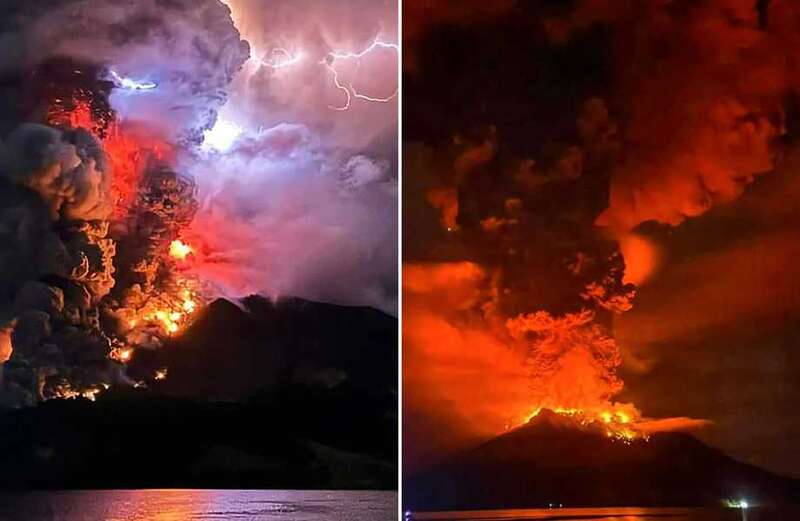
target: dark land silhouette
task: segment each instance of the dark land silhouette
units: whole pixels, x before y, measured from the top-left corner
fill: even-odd
[[[413,510],[458,510],[512,508],[545,508],[552,504],[572,507],[585,506],[701,506],[720,505],[723,499],[739,500],[744,498],[753,504],[778,504],[797,503],[800,498],[800,481],[782,477],[750,465],[736,461],[687,433],[675,432],[653,434],[647,442],[641,438],[628,444],[608,438],[601,428],[580,426],[572,419],[544,410],[527,424],[472,448],[453,455],[433,467],[404,478],[403,499],[406,508]]]
[[[0,488],[122,488],[133,487],[394,489],[397,484],[397,319],[374,309],[336,306],[291,298],[275,302],[259,297],[248,297],[240,307],[222,299],[211,303],[185,332],[158,352],[138,351],[127,373],[148,383],[146,388],[114,387],[98,395],[95,403],[85,399],[51,400],[30,408],[4,411],[0,417]],[[162,381],[152,379],[155,368],[168,367],[168,377]]]

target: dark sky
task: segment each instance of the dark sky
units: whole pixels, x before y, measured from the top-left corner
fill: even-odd
[[[514,414],[526,402],[541,403],[542,390],[560,389],[557,367],[579,367],[573,357],[589,352],[602,367],[591,374],[604,386],[582,386],[581,395],[565,393],[573,402],[594,395],[614,402],[633,403],[646,418],[689,417],[712,422],[695,433],[734,456],[785,474],[800,476],[800,422],[793,410],[800,395],[800,299],[798,295],[800,152],[796,147],[798,74],[786,65],[796,59],[800,8],[788,1],[757,2],[748,0],[598,1],[435,2],[417,0],[404,2],[404,314],[404,447],[412,466],[429,461],[474,439],[495,434],[503,413]],[[507,320],[540,310],[555,318],[590,309],[594,323],[616,341],[610,350],[563,348],[532,364],[510,354],[520,347]],[[574,344],[586,336],[563,336]],[[613,375],[625,382],[619,393]],[[585,296],[593,282],[599,292]]]

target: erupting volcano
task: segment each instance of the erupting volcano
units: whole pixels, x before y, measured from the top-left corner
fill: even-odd
[[[525,506],[525,486],[546,488],[552,462],[536,443],[557,444],[555,438],[534,435],[544,417],[575,433],[576,451],[583,442],[610,456],[608,472],[625,460],[624,449],[662,463],[661,440],[693,435],[741,460],[794,476],[800,467],[788,442],[798,425],[787,405],[797,399],[796,311],[790,287],[796,287],[788,223],[796,223],[795,204],[779,192],[796,193],[796,155],[798,77],[792,65],[797,60],[798,14],[796,2],[735,0],[586,2],[405,2],[404,104],[403,277],[404,469],[408,487],[424,507]],[[587,503],[637,504],[621,487],[600,500],[586,484]],[[506,470],[513,477],[472,503],[467,498]],[[493,464],[487,446],[507,449],[501,463]],[[529,491],[531,507],[544,498],[540,491]],[[581,490],[569,491],[571,504],[581,501]],[[581,477],[580,461],[571,460],[571,472]],[[580,451],[592,469],[594,454]],[[502,492],[519,478],[514,494]],[[527,483],[526,474],[542,473]]]
[[[112,385],[147,387],[169,378],[169,368],[152,362],[151,353],[161,350],[188,327],[210,301],[219,297],[235,299],[258,293],[274,298],[296,295],[349,304],[375,305],[393,312],[396,289],[392,243],[396,226],[393,145],[380,134],[395,135],[397,81],[381,72],[396,70],[398,47],[392,40],[391,6],[367,10],[345,24],[332,20],[313,26],[327,15],[323,6],[302,21],[272,25],[261,17],[290,17],[298,6],[276,2],[266,13],[244,1],[228,6],[217,0],[196,2],[149,0],[128,5],[84,0],[54,3],[45,9],[25,4],[10,8],[8,35],[21,43],[18,56],[2,65],[5,89],[14,106],[3,112],[0,163],[4,195],[0,207],[4,239],[2,261],[2,404],[13,408],[53,398],[82,396],[92,399]],[[287,37],[303,47],[301,60],[284,60],[279,43]],[[322,102],[311,107],[299,86],[306,84]],[[345,37],[329,35],[328,26],[344,30]],[[148,361],[133,371],[127,370],[142,357]],[[284,96],[287,86],[298,99]],[[62,30],[69,25],[90,30]]]
[[[109,81],[109,70],[61,59],[46,63],[30,73],[36,81],[45,83],[36,102],[47,105],[46,118],[42,123],[21,125],[9,135],[5,149],[6,181],[21,190],[30,189],[40,200],[29,202],[30,213],[38,205],[45,207],[50,223],[41,252],[31,252],[39,260],[39,271],[15,290],[14,310],[17,314],[9,324],[11,348],[5,368],[6,396],[13,396],[18,404],[31,404],[48,398],[82,396],[93,399],[102,388],[115,384],[147,385],[147,381],[130,381],[123,367],[134,359],[138,349],[159,349],[165,340],[186,325],[207,295],[200,280],[183,272],[191,248],[178,239],[197,211],[195,181],[174,171],[174,151],[178,145],[155,137],[158,129],[128,128],[109,103],[108,96],[118,87]],[[164,379],[164,374],[153,374],[148,380]],[[39,226],[48,227],[46,218]]]
[[[322,0],[141,0],[59,0],[3,3],[0,16],[0,462],[0,488],[218,487],[305,488],[391,488],[396,485],[397,379],[397,145],[398,44],[396,3],[359,0],[343,5]]]

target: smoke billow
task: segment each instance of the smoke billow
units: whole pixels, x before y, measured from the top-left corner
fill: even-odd
[[[3,402],[9,405],[29,404],[45,398],[82,395],[91,398],[104,387],[117,383],[134,384],[124,370],[139,349],[156,349],[188,323],[193,312],[206,299],[218,296],[240,297],[255,292],[302,296],[396,310],[396,79],[397,53],[394,8],[365,2],[356,17],[325,2],[275,3],[267,10],[244,4],[233,13],[222,1],[152,0],[130,3],[67,0],[9,6],[0,25],[0,67],[5,103],[0,119],[0,159],[2,256],[0,357],[4,362]],[[304,58],[295,68],[284,62],[299,44]],[[163,379],[164,370],[150,376]],[[242,36],[234,22],[247,30]]]
[[[220,110],[220,124],[210,135],[223,137],[219,147],[208,149],[199,157],[189,157],[185,168],[197,180],[201,207],[189,233],[198,246],[192,270],[231,297],[258,291],[272,296],[291,295],[346,304],[370,305],[395,314],[397,310],[397,154],[397,14],[394,2],[351,1],[347,6],[318,0],[272,2],[267,10],[257,1],[230,0],[234,20],[251,47],[251,57],[230,86],[230,101]],[[374,47],[376,41],[387,45]]]
[[[7,14],[0,40],[0,71],[16,70],[21,67],[32,68],[52,57],[65,56],[77,61],[106,66],[122,77],[155,83],[158,87],[146,92],[119,88],[111,94],[110,102],[123,121],[147,123],[172,140],[200,143],[204,129],[210,128],[227,96],[226,87],[247,57],[249,48],[232,25],[228,10],[219,1],[149,0],[126,3],[107,1],[82,0],[23,4]]]
[[[226,98],[224,87],[247,58],[247,44],[241,41],[223,4],[210,2],[55,2],[7,7],[0,36],[0,69],[10,104],[2,113],[3,133],[0,139],[2,266],[0,310],[2,314],[3,406],[19,406],[54,397],[93,396],[103,388],[116,383],[133,384],[123,370],[136,348],[157,348],[195,306],[196,288],[179,275],[176,263],[165,254],[169,245],[190,222],[197,207],[194,181],[170,169],[166,151],[197,146]]]
[[[715,205],[735,200],[755,177],[773,171],[780,154],[779,139],[786,133],[787,99],[799,87],[793,64],[797,58],[796,44],[797,29],[785,21],[797,18],[797,6],[787,1],[761,2],[725,0],[718,1],[657,3],[639,2],[624,3],[584,2],[569,16],[549,20],[548,30],[553,41],[561,42],[602,23],[613,32],[613,47],[619,58],[615,83],[616,103],[624,110],[624,153],[613,169],[609,208],[598,217],[598,225],[628,230],[647,220],[676,225],[688,218],[699,216]]]
[[[415,38],[414,62],[407,64],[405,91],[415,102],[404,119],[410,134],[405,149],[404,228],[417,232],[404,246],[407,269],[446,269],[466,260],[482,274],[480,298],[437,304],[434,282],[427,283],[432,294],[409,287],[404,317],[420,316],[404,323],[408,401],[416,424],[407,445],[427,449],[434,434],[463,438],[502,430],[502,417],[519,424],[526,402],[531,410],[541,407],[621,412],[620,418],[639,419],[632,406],[615,402],[624,390],[620,371],[627,352],[614,337],[614,328],[636,304],[635,285],[646,284],[664,262],[658,246],[647,232],[675,226],[739,198],[749,184],[773,171],[783,155],[796,100],[797,6],[788,1],[755,2],[747,0],[532,3],[503,5],[490,16],[471,17],[444,2],[412,3],[410,14],[435,13],[408,30]],[[640,422],[642,431],[704,424],[682,419]],[[493,393],[504,380],[508,384],[506,396]],[[442,330],[441,336],[426,336],[420,328]],[[479,388],[493,398],[481,401]],[[445,336],[447,326],[461,334]],[[492,365],[492,359],[516,361]]]
[[[4,320],[5,341],[6,375],[9,385],[4,397],[12,404],[31,403],[36,399],[68,394],[71,388],[113,379],[114,366],[103,362],[109,345],[99,330],[98,304],[114,287],[114,242],[108,238],[108,219],[111,209],[108,161],[99,143],[88,131],[80,129],[62,131],[43,125],[26,124],[11,133],[2,145],[0,165],[4,195],[0,220],[4,236],[2,256],[2,313]]]
[[[330,149],[320,141],[320,136],[304,125],[285,124],[244,136],[227,152],[210,154],[190,168],[194,178],[206,180],[199,183],[200,210],[184,236],[197,247],[190,271],[231,297],[259,293],[275,296],[294,295],[326,301],[374,306],[389,311],[396,311],[397,201],[396,173],[385,156]]]

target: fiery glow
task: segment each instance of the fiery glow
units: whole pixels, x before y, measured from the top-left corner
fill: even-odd
[[[167,377],[168,372],[167,368],[161,368],[155,372],[154,377],[155,380],[160,381],[165,380]]]
[[[556,407],[549,410],[555,413],[572,419],[582,426],[596,426],[601,428],[609,438],[621,441],[626,444],[638,439],[649,440],[648,436],[637,429],[635,421],[639,418],[638,412],[631,404],[612,404],[610,408],[595,411],[576,408],[562,408]],[[544,408],[538,407],[531,412],[524,420],[523,424],[528,422],[540,414]]]
[[[123,129],[118,123],[113,123],[110,127],[106,137],[103,141],[104,149],[112,164],[114,173],[111,187],[115,202],[114,216],[121,217],[126,214],[137,194],[137,188],[145,170],[151,162],[168,160],[172,157],[173,151],[172,147],[151,133],[138,132],[133,129]]]
[[[127,348],[113,348],[109,356],[113,359],[121,363],[127,363],[131,361],[133,354],[133,349],[125,347]]]
[[[89,102],[84,100],[56,100],[50,111],[48,119],[52,124],[89,130],[102,142],[103,148],[112,165],[111,190],[115,204],[111,219],[123,223],[139,195],[139,190],[146,170],[156,161],[171,161],[173,152],[172,147],[151,133],[125,127],[112,118],[112,114],[94,114]],[[129,330],[157,326],[165,335],[172,335],[180,331],[189,321],[191,316],[198,308],[201,299],[198,294],[196,282],[181,278],[173,283],[163,282],[147,297],[116,311]],[[193,251],[193,247],[180,240],[174,240],[169,244],[168,253],[172,259],[185,260]],[[110,354],[111,358],[122,363],[128,363],[134,354],[131,347],[114,347]],[[143,273],[148,281],[155,280],[156,273],[162,263],[158,261],[154,264],[145,264],[133,270]]]
[[[127,321],[128,326],[132,330],[155,327],[168,336],[173,335],[181,331],[189,324],[201,301],[198,291],[194,289],[195,283],[189,280],[181,279],[177,283],[177,287],[173,292],[166,288],[150,299],[140,308],[125,308],[119,312]]]
[[[149,131],[144,131],[131,127],[124,127],[109,114],[94,114],[88,100],[67,100],[57,99],[50,108],[47,119],[50,124],[63,127],[82,128],[89,131],[102,142],[103,149],[111,165],[112,172],[110,189],[114,203],[112,218],[118,219],[126,215],[137,194],[137,189],[146,168],[155,160],[161,161],[171,159],[174,148],[164,140]]]
[[[185,260],[193,251],[192,247],[179,240],[175,239],[170,245],[169,253],[171,257],[175,258],[179,260]]]
[[[85,101],[75,100],[65,100],[57,98],[51,106],[48,113],[47,120],[52,125],[76,128],[82,128],[90,131],[95,134],[104,126],[104,122],[97,122],[93,114],[89,103]]]
[[[653,274],[657,270],[660,263],[660,252],[657,246],[650,240],[643,236],[632,233],[625,233],[619,239],[619,243],[625,262],[624,282],[640,285],[647,281]]]
[[[91,401],[96,401],[97,395],[103,390],[99,388],[94,387],[79,391],[77,391],[68,387],[68,388],[63,389],[58,393],[57,393],[56,397],[62,399],[72,399],[83,398],[87,399]]]

